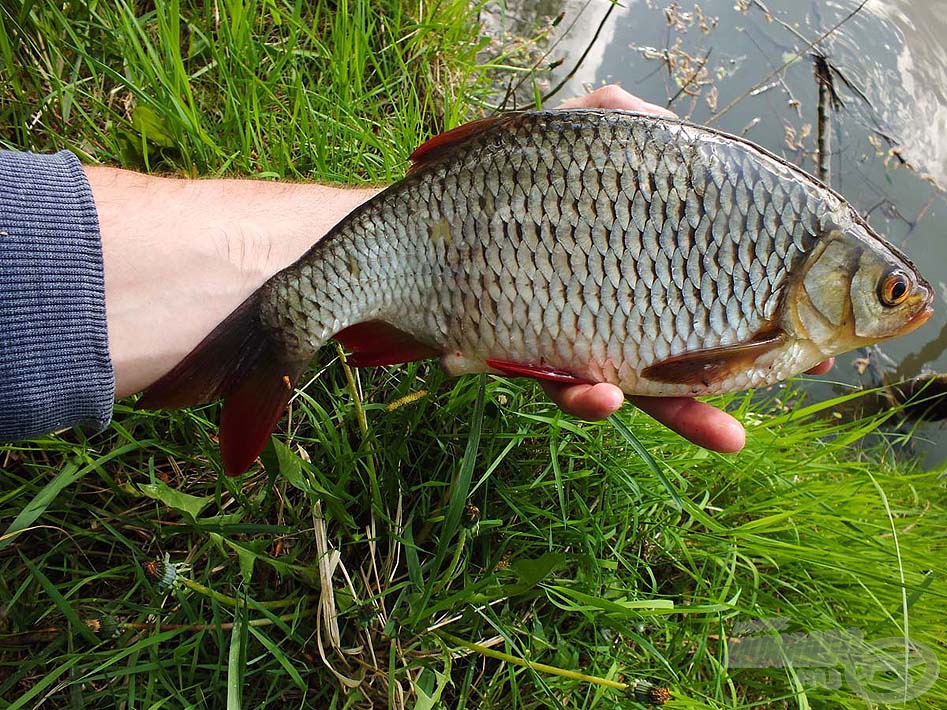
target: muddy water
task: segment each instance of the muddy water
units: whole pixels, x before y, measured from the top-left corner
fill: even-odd
[[[692,0],[625,0],[605,17],[611,4],[606,0],[525,1],[506,3],[505,27],[526,36],[551,18],[560,17],[547,42],[548,62],[563,62],[539,85],[548,89],[576,71],[550,103],[612,81],[651,101],[667,105],[692,120],[745,136],[814,172],[817,90],[807,45],[835,26],[860,4],[853,0],[703,0],[696,9]],[[939,291],[935,317],[919,331],[883,346],[898,376],[910,377],[926,370],[947,371],[947,199],[933,185],[947,186],[947,0],[869,0],[859,12],[842,23],[818,45],[838,72],[834,79],[842,103],[832,115],[832,184],[869,218],[873,226],[908,253]],[[864,381],[845,357],[829,377],[838,384],[814,386],[816,396],[826,396]],[[928,464],[947,459],[947,444],[941,430],[929,425],[919,435],[931,440]]]

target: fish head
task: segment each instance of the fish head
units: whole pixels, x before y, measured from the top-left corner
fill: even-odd
[[[797,335],[810,341],[824,358],[911,332],[925,323],[932,316],[933,289],[908,258],[874,232],[866,223],[852,214],[830,223],[818,245],[806,258],[801,275],[790,290],[788,316],[790,327]]]

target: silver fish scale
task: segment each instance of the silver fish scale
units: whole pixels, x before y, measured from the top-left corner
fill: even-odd
[[[848,220],[848,208],[837,196],[800,171],[740,139],[681,122],[625,112],[582,110],[513,114],[441,153],[355,211],[296,263],[265,285],[261,319],[294,359],[307,360],[335,333],[356,323],[381,319],[445,354],[445,366],[457,372],[479,370],[488,359],[548,366],[585,378],[615,382],[627,392],[657,394],[723,391],[776,380],[781,373],[751,373],[741,379],[696,387],[655,383],[640,377],[646,367],[686,352],[747,342],[777,319],[786,280],[823,232]]]

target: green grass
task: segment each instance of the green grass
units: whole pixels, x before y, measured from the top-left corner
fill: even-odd
[[[923,471],[896,454],[909,441],[892,432],[897,413],[849,422],[842,400],[805,409],[791,390],[762,401],[739,395],[725,402],[748,425],[748,447],[736,457],[695,449],[630,407],[614,422],[583,424],[558,413],[529,382],[474,377],[450,380],[429,364],[357,372],[355,395],[332,349],[327,349],[263,458],[265,464],[237,481],[219,476],[215,406],[175,413],[137,412],[121,402],[110,430],[91,436],[76,432],[0,448],[0,702],[14,708],[353,707],[545,708],[642,707],[632,693],[527,667],[503,655],[628,684],[644,678],[673,691],[672,707],[872,707],[852,689],[840,660],[819,672],[839,689],[819,687],[806,663],[728,669],[752,621],[785,619],[784,633],[859,629],[865,642],[908,637],[931,648],[944,665],[947,493],[938,471]],[[0,139],[9,146],[45,150],[68,146],[90,160],[155,171],[341,181],[381,181],[399,177],[410,149],[431,132],[476,114],[513,60],[491,46],[495,60],[485,67],[475,13],[463,2],[220,2],[211,4],[36,3],[21,10],[1,9]],[[939,682],[910,706],[937,708],[947,706],[947,688]],[[901,655],[871,655],[898,668]],[[486,659],[472,645],[501,652]]]

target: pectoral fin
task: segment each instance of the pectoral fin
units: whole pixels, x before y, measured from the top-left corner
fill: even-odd
[[[674,356],[645,368],[642,373],[643,377],[653,381],[674,384],[700,385],[707,386],[750,368],[760,357],[784,343],[784,332],[778,328],[760,333],[747,343],[705,349]]]

